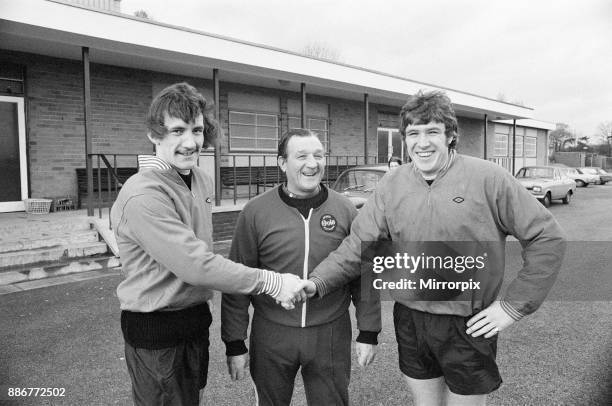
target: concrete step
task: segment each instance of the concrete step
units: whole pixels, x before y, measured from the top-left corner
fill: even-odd
[[[0,286],[13,284],[70,274],[93,271],[115,270],[120,267],[119,259],[112,255],[105,254],[86,258],[73,259],[50,263],[41,263],[31,267],[12,267],[0,272]]]
[[[66,232],[60,232],[50,235],[47,233],[39,234],[35,233],[31,235],[22,235],[15,238],[6,239],[0,238],[0,253],[4,253],[22,250],[29,250],[47,247],[54,247],[79,243],[91,242],[95,242],[99,240],[98,233],[96,230],[88,229],[86,230],[74,230]]]
[[[34,218],[18,221],[6,221],[0,224],[0,240],[14,240],[22,237],[51,235],[59,233],[64,233],[76,231],[83,231],[91,228],[90,223],[86,217],[66,218],[49,217],[49,219],[43,218],[40,214],[38,218]]]
[[[64,246],[47,247],[21,251],[7,252],[0,254],[0,269],[12,267],[30,267],[37,263],[41,263],[64,260],[71,258],[85,257],[100,254],[106,253],[108,248],[105,242],[88,242],[72,244]]]

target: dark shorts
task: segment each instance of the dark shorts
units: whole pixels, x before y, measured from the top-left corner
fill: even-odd
[[[200,340],[184,342],[172,347],[159,349],[153,349],[135,348],[126,342],[125,347],[126,360],[129,374],[131,378],[134,404],[140,406],[198,405],[200,389],[206,386],[209,357],[208,349],[209,345],[208,336]]]
[[[431,379],[443,376],[448,387],[454,393],[462,395],[471,395],[488,394],[499,388],[502,382],[496,363],[497,335],[490,338],[478,337],[474,338],[465,333],[466,324],[470,317],[431,314],[411,309],[395,302],[394,311],[394,322],[398,347],[400,371],[409,377],[416,379]]]

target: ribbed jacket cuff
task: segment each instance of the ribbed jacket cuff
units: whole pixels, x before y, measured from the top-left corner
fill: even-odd
[[[248,352],[248,350],[243,340],[238,340],[236,341],[224,342],[226,347],[226,356],[236,356],[244,354]]]
[[[512,318],[516,321],[520,320],[520,319],[525,316],[513,307],[507,302],[502,300],[501,302],[500,300],[500,304],[503,310]]]
[[[263,282],[264,282],[261,289],[257,294],[267,294],[274,298],[280,293],[282,285],[282,279],[279,273],[266,270],[262,270]]]
[[[315,285],[317,289],[317,293],[316,295],[320,298],[321,298],[327,294],[327,291],[326,286],[324,281],[319,278],[315,276],[309,278]]]
[[[378,345],[378,341],[377,339],[379,332],[369,331],[360,331],[358,336],[356,339],[357,342],[374,345]]]

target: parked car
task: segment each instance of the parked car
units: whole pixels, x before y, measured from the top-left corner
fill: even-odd
[[[546,207],[550,206],[551,201],[557,199],[561,199],[564,204],[569,204],[572,197],[575,192],[576,184],[572,179],[565,176],[560,172],[562,168],[546,166],[531,166],[522,168],[516,173],[516,178]]]
[[[602,185],[612,180],[612,175],[601,168],[597,167],[582,167],[577,169],[578,171],[583,173],[588,174],[596,175],[598,179],[596,184]]]
[[[578,187],[587,187],[589,183],[595,183],[597,179],[592,175],[588,174],[584,174],[578,171],[577,168],[567,167],[561,167],[557,169],[559,169],[563,175],[571,179],[573,179]]]
[[[388,164],[382,165],[365,165],[353,167],[342,172],[333,185],[332,189],[346,196],[354,204],[357,209],[360,209],[370,196],[375,189],[379,181],[389,171]]]

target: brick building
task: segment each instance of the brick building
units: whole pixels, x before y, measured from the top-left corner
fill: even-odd
[[[104,10],[57,1],[25,0],[14,2],[0,0],[0,120],[3,124],[0,153],[0,211],[23,211],[22,198],[76,196],[78,192],[77,169],[85,168],[88,155],[94,164],[102,153],[117,167],[136,167],[136,154],[151,153],[152,147],[145,136],[144,115],[154,94],[171,83],[186,81],[199,88],[207,98],[215,101],[225,137],[220,150],[204,152],[199,164],[216,171],[217,197],[223,196],[220,175],[225,167],[276,167],[276,140],[281,133],[293,127],[308,127],[317,131],[327,147],[332,162],[353,159],[357,162],[385,162],[391,154],[403,156],[398,129],[397,114],[407,95],[422,89],[443,89],[450,96],[459,117],[460,137],[458,152],[496,161],[511,171],[514,154],[516,170],[526,163],[547,163],[547,133],[551,126],[531,120],[533,109],[348,65],[310,58],[291,52],[120,14],[111,5]]]

